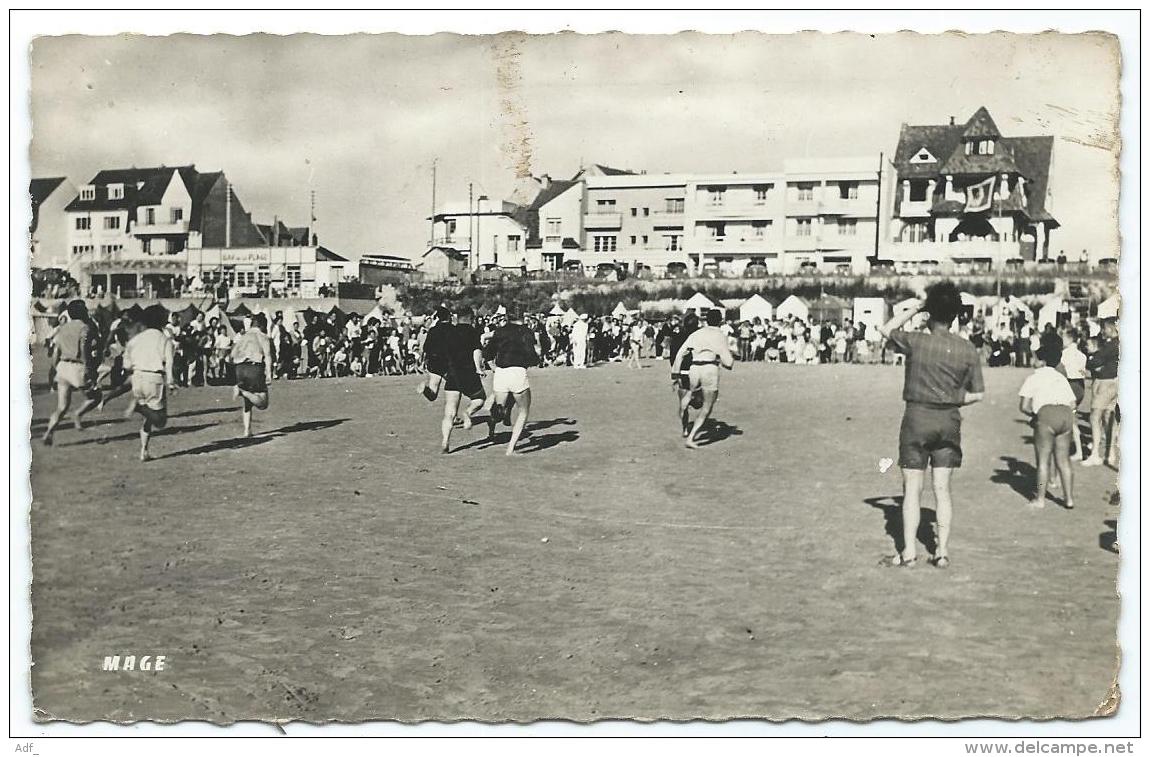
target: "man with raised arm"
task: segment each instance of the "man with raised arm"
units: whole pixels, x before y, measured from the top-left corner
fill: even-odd
[[[903,398],[906,405],[899,436],[899,465],[903,472],[904,494],[902,506],[903,528],[903,548],[901,553],[885,558],[883,565],[913,567],[917,562],[916,546],[920,515],[920,506],[926,468],[930,465],[936,505],[937,543],[934,565],[940,568],[950,567],[948,545],[952,521],[951,472],[962,463],[960,407],[982,400],[984,389],[979,353],[969,342],[949,330],[962,308],[958,288],[952,282],[940,282],[927,289],[925,301],[888,321],[880,330],[895,348],[906,356]],[[928,312],[926,331],[905,331],[902,327],[921,310]]]

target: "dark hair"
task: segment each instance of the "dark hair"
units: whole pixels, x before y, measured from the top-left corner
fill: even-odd
[[[1036,357],[1048,366],[1053,367],[1058,365],[1061,361],[1062,348],[1060,344],[1057,344],[1052,341],[1044,341],[1035,353]]]
[[[959,314],[962,308],[961,299],[958,288],[952,281],[941,281],[927,288],[927,294],[924,308],[932,321],[938,322],[949,326]]]
[[[723,321],[722,313],[717,309],[709,309],[706,314],[706,321],[709,327],[719,326]]]
[[[262,313],[259,313],[251,316],[251,324],[261,330],[267,330],[267,319],[266,315]]]
[[[451,315],[451,311],[445,306],[441,305],[435,309],[435,316],[438,320],[443,321],[450,319]]]
[[[687,333],[693,332],[699,328],[699,320],[697,314],[693,311],[689,311],[683,318],[682,323],[684,331]]]
[[[167,310],[163,306],[156,304],[144,309],[140,319],[146,328],[162,330],[167,323],[169,319]]]
[[[74,320],[89,321],[89,314],[85,302],[79,299],[68,302],[65,309],[70,319]]]

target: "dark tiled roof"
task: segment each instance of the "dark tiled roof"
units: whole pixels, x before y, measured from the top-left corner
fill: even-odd
[[[316,260],[319,261],[344,262],[349,262],[347,258],[345,258],[322,246],[316,248]]]
[[[459,261],[463,261],[467,259],[467,256],[455,248],[437,245],[428,249],[421,257],[425,257],[436,250],[442,251],[446,257]]]
[[[611,176],[636,175],[633,171],[622,169],[618,169],[598,164],[594,164],[602,173],[602,175]]]
[[[202,220],[207,198],[217,182],[223,178],[223,172],[211,172],[209,173],[201,173],[196,176],[194,184],[191,189],[192,199],[192,205],[189,222],[192,229],[202,229]]]
[[[1054,140],[1052,136],[1008,138],[1022,174],[1026,179],[1027,211],[1032,220],[1055,221],[1045,207],[1049,184],[1049,174]]]
[[[91,200],[82,200],[79,196],[64,209],[67,211],[133,210],[142,205],[159,205],[174,172],[178,171],[190,193],[195,187],[198,174],[193,166],[161,167],[102,170],[88,183],[96,187],[96,197]],[[117,199],[111,199],[107,188],[108,184],[124,184],[124,197]]]
[[[568,237],[564,237],[561,245],[563,249],[581,249],[579,242],[572,238]]]
[[[995,138],[1002,136],[986,108],[982,105],[968,121],[963,130],[963,136],[967,138],[984,138],[988,137]]]
[[[1019,169],[1014,160],[1010,147],[1011,140],[1005,139],[997,140],[994,154],[988,155],[965,154],[964,143],[959,145],[950,157],[939,170],[941,174],[952,174],[956,175],[969,174],[1018,173]]]
[[[942,125],[912,125],[902,124],[899,141],[893,161],[900,178],[932,177],[939,175],[942,163],[948,159],[961,144],[961,127]],[[911,164],[910,160],[924,147],[936,158],[936,162]]]
[[[32,217],[31,230],[35,231],[38,224],[38,210],[40,205],[65,181],[65,177],[53,177],[49,178],[31,179],[29,193],[31,200]]]
[[[548,187],[541,190],[534,200],[527,208],[531,210],[537,210],[547,203],[554,199],[579,183],[577,180],[567,180],[563,181],[552,181]]]

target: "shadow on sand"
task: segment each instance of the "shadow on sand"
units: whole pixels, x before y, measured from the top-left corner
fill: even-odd
[[[95,444],[103,444],[111,442],[131,440],[140,438],[138,430],[114,436],[95,436],[64,444],[57,444],[56,446],[63,448]],[[218,425],[216,422],[197,424],[182,426],[168,426],[157,434],[165,436],[188,433],[199,431]]]
[[[226,450],[243,449],[266,443],[293,433],[325,430],[342,424],[351,419],[343,418],[295,423],[278,429],[257,434],[251,437],[239,437],[214,441],[197,447],[173,452],[154,459],[161,460],[191,455],[202,455]]]
[[[990,479],[992,483],[1009,485],[1016,493],[1025,498],[1029,499],[1034,496],[1037,479],[1037,473],[1033,464],[1018,459],[1012,456],[1003,456],[999,458],[1005,467],[994,471]]]
[[[696,438],[696,442],[701,446],[707,446],[721,442],[733,436],[741,436],[744,432],[736,426],[729,424],[724,421],[710,418],[700,430]]]
[[[576,441],[579,437],[579,432],[573,429],[538,435],[538,431],[559,426],[575,426],[576,420],[568,418],[557,418],[549,420],[528,422],[524,430],[531,435],[522,439],[516,451],[522,454],[528,454],[541,451],[562,444]],[[456,448],[451,451],[452,454],[470,449],[485,449],[496,446],[505,445],[511,440],[511,430],[502,430],[489,437],[482,438]],[[486,422],[486,417],[474,419],[477,427]]]
[[[868,498],[862,501],[867,504],[883,511],[885,533],[891,538],[896,551],[901,554],[906,548],[903,537],[902,515],[901,510],[903,499],[902,495],[893,495]],[[917,534],[917,539],[926,549],[929,554],[934,554],[937,546],[935,531],[936,515],[935,510],[922,506],[920,510],[920,522]]]
[[[1117,540],[1117,522],[1113,519],[1104,520],[1104,526],[1108,529],[1099,535],[1099,547],[1114,554],[1118,554],[1119,550]]]
[[[121,413],[111,417],[92,419],[86,415],[84,420],[86,429],[128,422],[139,422],[139,417],[134,415],[130,418],[125,418]],[[214,407],[192,410],[170,415],[168,419],[174,419],[228,412],[238,412],[238,408],[234,406],[226,406],[222,407]],[[47,426],[48,418],[41,418],[32,420],[30,427],[33,432],[42,432]],[[71,420],[66,417],[58,428],[62,430],[72,427]]]

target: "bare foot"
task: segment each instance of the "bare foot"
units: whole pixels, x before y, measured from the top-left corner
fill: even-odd
[[[141,462],[147,462],[153,460],[152,456],[151,456],[147,450],[141,450],[139,458]]]
[[[42,442],[44,446],[52,446],[54,442],[52,434],[47,433],[42,436]]]
[[[511,457],[515,457],[520,456],[520,453],[513,448],[514,447],[509,446],[505,454],[507,456]]]
[[[1027,507],[1034,510],[1041,509],[1045,508],[1045,501],[1037,499],[1034,499],[1027,502]]]
[[[687,437],[684,442],[686,447],[690,449],[700,449],[700,445],[698,443],[695,439],[691,437]]]
[[[441,446],[440,453],[445,455],[450,454],[450,450],[449,446]]]
[[[71,417],[75,430],[79,431],[83,431],[87,428],[80,416],[76,415]]]
[[[234,385],[232,389],[232,393],[233,399],[238,400],[240,397],[240,389],[238,385]]]
[[[473,421],[470,415],[465,414],[462,418],[462,428],[465,430],[471,429],[473,425]]]

